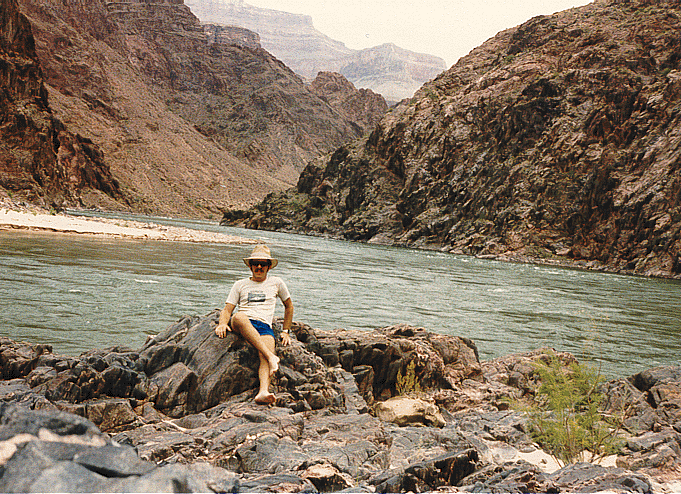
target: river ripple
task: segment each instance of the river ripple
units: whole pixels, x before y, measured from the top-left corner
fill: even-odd
[[[678,363],[681,347],[681,282],[494,261],[434,252],[376,246],[297,235],[219,227],[208,222],[184,221],[133,216],[129,218],[221,232],[266,241],[281,262],[274,272],[287,281],[295,303],[295,319],[321,329],[370,329],[404,322],[444,334],[468,337],[477,344],[481,360],[542,347],[571,352],[581,360],[600,367],[607,377],[621,377],[657,365]],[[202,315],[222,306],[233,281],[249,274],[241,259],[250,253],[251,246],[124,240],[42,233],[0,232],[0,334],[17,340],[52,344],[55,352],[76,355],[89,349],[120,345],[140,348],[144,341],[184,315]]]

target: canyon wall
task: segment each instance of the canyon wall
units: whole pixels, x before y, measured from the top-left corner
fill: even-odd
[[[179,216],[206,217],[218,215],[223,208],[250,206],[270,192],[292,186],[308,161],[328,152],[370,130],[347,118],[344,113],[310,91],[299,77],[259,46],[257,35],[241,29],[203,26],[182,1],[74,1],[21,0],[18,7],[30,23],[35,49],[34,63],[44,76],[44,103],[68,131],[95,150],[90,153],[109,169],[125,200],[84,191],[79,200],[85,206]]]
[[[243,221],[249,226],[329,235],[349,239],[513,260],[534,260],[656,276],[681,277],[681,47],[678,36],[681,29],[680,1],[597,1],[586,6],[532,19],[490,39],[385,117],[369,137],[338,149],[331,158],[306,167],[296,188],[269,198],[251,211],[226,215],[226,221]]]
[[[6,197],[38,203],[46,207],[60,208],[65,204],[79,204],[81,193],[90,193],[113,200],[125,202],[117,182],[111,175],[107,165],[103,161],[100,148],[88,138],[69,132],[53,114],[48,103],[48,94],[36,51],[30,23],[20,12],[16,0],[0,0],[0,109],[0,197]]]

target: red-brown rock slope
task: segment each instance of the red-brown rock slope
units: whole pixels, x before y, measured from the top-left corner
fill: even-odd
[[[305,163],[363,134],[367,129],[346,119],[339,111],[310,91],[296,75],[259,46],[245,32],[238,35],[251,41],[249,45],[232,42],[237,36],[216,32],[221,27],[203,27],[181,0],[140,1],[74,1],[20,0],[19,7],[31,23],[39,65],[44,75],[47,93],[43,101],[67,128],[97,149],[97,156],[108,166],[134,211],[181,216],[211,216],[226,207],[245,207],[269,193],[293,185]],[[101,195],[81,194],[84,205],[111,208],[127,207],[119,201],[102,200]]]
[[[118,184],[103,161],[100,148],[90,140],[66,130],[61,122],[55,118],[48,104],[48,98],[36,52],[31,27],[27,19],[19,12],[16,0],[0,0],[0,196],[10,196],[14,200],[27,200],[51,207],[60,207],[65,204],[78,204],[81,193],[87,191],[94,194],[124,202]]]

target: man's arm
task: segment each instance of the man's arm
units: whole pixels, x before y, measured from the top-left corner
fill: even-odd
[[[215,332],[218,337],[223,338],[226,336],[227,332],[232,330],[229,326],[229,322],[232,314],[236,306],[230,303],[226,303],[225,307],[221,312],[218,325],[215,329]]]
[[[294,308],[293,307],[292,299],[290,297],[285,301],[283,303],[285,308],[283,325],[282,330],[282,343],[285,347],[290,344],[290,337],[289,332],[292,325]]]

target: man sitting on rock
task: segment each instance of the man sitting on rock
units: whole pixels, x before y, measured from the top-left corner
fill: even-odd
[[[275,354],[275,340],[272,326],[277,296],[281,299],[285,308],[282,336],[282,344],[285,346],[290,344],[289,332],[291,327],[293,315],[293,304],[287,286],[281,278],[274,276],[268,276],[268,272],[278,264],[278,260],[271,257],[269,248],[265,245],[256,245],[250,257],[244,259],[253,276],[236,281],[228,296],[225,307],[222,311],[215,332],[218,337],[224,338],[229,330],[241,335],[258,350],[260,359],[258,374],[260,383],[259,391],[255,398],[257,404],[272,404],[275,400],[275,396],[269,390],[271,378],[278,369],[279,358]],[[234,315],[233,312],[238,305],[238,310]]]

